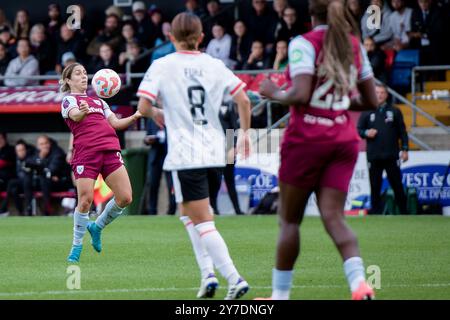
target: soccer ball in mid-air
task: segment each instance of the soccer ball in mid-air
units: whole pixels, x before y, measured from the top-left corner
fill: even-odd
[[[119,92],[121,85],[121,80],[118,74],[114,70],[110,69],[102,69],[97,71],[92,79],[92,86],[97,95],[101,98],[111,98]]]

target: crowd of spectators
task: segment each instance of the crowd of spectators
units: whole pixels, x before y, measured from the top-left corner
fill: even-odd
[[[86,65],[90,74],[105,66],[124,73],[127,60],[132,62],[132,72],[144,72],[153,60],[174,51],[173,45],[169,43],[170,18],[154,5],[148,6],[144,1],[134,1],[130,14],[125,14],[121,8],[112,6],[106,9],[103,27],[98,30],[88,20],[86,11],[81,7],[82,20],[78,29],[72,30],[65,22],[61,8],[56,4],[48,5],[48,18],[44,21],[31,21],[27,9],[17,11],[12,24],[0,7],[0,74],[13,75],[59,74],[67,63],[78,61]],[[291,39],[308,31],[311,25],[306,12],[300,12],[286,0],[251,0],[251,11],[235,19],[234,10],[227,10],[219,0],[208,0],[203,8],[198,0],[185,0],[185,10],[194,13],[202,19],[205,36],[200,49],[221,60],[231,69],[240,70],[283,69],[286,65],[285,49]],[[409,48],[420,50],[421,64],[449,64],[449,43],[443,40],[450,29],[450,6],[443,0],[372,0],[368,3],[361,0],[351,0],[347,2],[351,14],[360,26],[361,40],[369,49],[369,55],[378,76],[384,79],[383,55],[386,50],[397,51]],[[380,29],[371,27],[372,12],[365,9],[369,5],[378,5],[381,9]],[[32,85],[36,82],[21,79],[12,79],[4,82],[6,86]],[[149,58],[138,60],[139,54],[145,50],[156,48]]]

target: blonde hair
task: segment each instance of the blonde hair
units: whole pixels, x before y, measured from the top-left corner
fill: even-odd
[[[75,62],[65,67],[62,73],[61,78],[59,81],[60,88],[60,92],[65,93],[70,92],[71,90],[70,86],[67,81],[67,80],[71,78],[73,71],[77,66],[83,66],[79,63]]]
[[[348,7],[345,5],[343,0],[311,0],[309,7],[311,15],[315,16],[319,21],[327,23],[328,27],[325,37],[323,48],[323,62],[319,70],[326,78],[332,80],[337,93],[341,95],[347,95],[354,83],[354,61],[353,46],[351,40],[351,33],[356,34],[353,20],[350,15]]]

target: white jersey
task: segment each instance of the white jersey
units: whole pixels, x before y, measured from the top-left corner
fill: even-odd
[[[137,96],[147,98],[155,104],[158,100],[162,102],[168,139],[168,153],[163,165],[165,171],[213,167],[222,167],[226,165],[225,148],[225,135],[219,117],[220,108],[226,95],[233,96],[245,87],[245,83],[233,74],[221,61],[203,53],[190,51],[179,51],[154,61],[146,73],[138,89]]]

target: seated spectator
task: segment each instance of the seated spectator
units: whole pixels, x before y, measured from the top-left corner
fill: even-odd
[[[18,57],[12,59],[8,65],[5,76],[26,76],[39,75],[39,63],[35,57],[30,54],[30,44],[28,39],[20,39],[18,42],[17,49]],[[18,86],[30,86],[39,84],[39,80],[32,80],[23,78],[17,79],[5,79],[4,84],[11,87]]]
[[[120,20],[122,20],[124,16],[124,14],[123,10],[119,7],[115,5],[110,5],[105,11],[105,15],[106,17],[111,15],[115,15]]]
[[[249,57],[243,67],[243,70],[261,70],[268,69],[269,67],[269,62],[267,58],[266,57],[263,44],[261,41],[256,40],[252,42],[251,52],[249,56]]]
[[[51,192],[61,191],[65,191],[72,187],[71,180],[71,172],[70,167],[66,161],[66,155],[63,150],[59,147],[55,141],[44,135],[37,137],[37,152],[29,159],[25,162],[25,167],[31,169],[31,172],[25,175],[24,181],[25,209],[27,214],[31,214],[31,202],[33,195],[33,191],[42,191],[43,195],[43,200],[44,206],[43,211],[45,215],[50,215],[52,211],[50,204],[50,196]]]
[[[63,21],[62,19],[59,5],[57,3],[53,3],[48,6],[48,16],[45,25],[47,35],[55,42],[58,38],[61,24],[62,25]]]
[[[383,50],[380,49],[372,38],[368,38],[364,39],[364,46],[367,52],[369,60],[372,66],[373,72],[376,78],[383,82],[387,82],[387,76],[385,71],[385,67],[386,55]]]
[[[388,5],[383,2],[383,0],[371,0],[371,5],[375,5],[381,8],[381,23],[379,29],[372,26],[368,22],[369,18],[373,13],[369,11],[370,13],[366,11],[362,17],[361,22],[362,38],[365,39],[369,37],[373,38],[377,45],[382,45],[391,40],[392,34],[390,27],[390,19],[391,11],[388,6]]]
[[[7,188],[7,196],[2,202],[0,206],[0,214],[9,215],[8,208],[8,204],[11,199],[14,199],[15,206],[18,211],[20,215],[25,215],[23,203],[23,199],[21,198],[21,194],[24,193],[24,189],[25,179],[27,175],[31,173],[31,169],[26,167],[26,163],[31,160],[36,151],[35,147],[27,144],[24,140],[20,140],[16,143],[15,148],[16,161],[15,164],[15,178],[11,179],[8,183]],[[28,214],[31,215],[31,211],[29,209]]]
[[[121,34],[122,35],[120,47],[120,52],[126,51],[126,47],[127,43],[135,42],[139,42],[136,36],[136,33],[133,25],[132,22],[127,22],[123,24]]]
[[[275,31],[277,24],[277,16],[271,7],[270,8],[265,0],[252,0],[252,9],[250,13],[246,18],[246,24],[249,30],[252,39],[261,41],[265,46],[266,51],[271,51],[274,45],[275,41]]]
[[[219,59],[230,69],[233,65],[232,61],[230,58],[231,40],[231,36],[225,33],[225,30],[223,26],[219,24],[213,25],[212,33],[214,38],[210,41],[205,52],[215,58]]]
[[[125,66],[128,61],[132,62],[131,63],[131,73],[145,73],[149,66],[148,60],[144,59],[137,60],[137,58],[141,53],[141,48],[136,40],[135,42],[131,42],[127,43],[126,50],[125,52],[121,52],[119,56],[119,63],[121,71],[125,71]]]
[[[393,35],[393,39],[388,43],[384,47],[384,49],[394,49],[395,51],[399,51],[408,47],[409,43],[409,39],[408,35],[411,30],[411,21],[412,9],[405,6],[404,0],[392,0],[391,4],[394,10],[390,16],[390,20],[389,23],[391,31]]]
[[[28,38],[30,30],[30,26],[29,15],[28,11],[24,9],[19,9],[16,14],[16,18],[14,24],[14,30],[15,36],[17,39],[24,38]]]
[[[56,69],[55,67],[56,72],[60,74],[62,71],[62,57],[64,53],[68,52],[72,52],[75,56],[77,60],[81,58],[83,45],[82,40],[77,36],[73,30],[71,30],[65,23],[61,25],[59,39],[57,43],[56,50]]]
[[[11,58],[15,58],[17,55],[16,40],[12,34],[10,29],[7,26],[0,31],[0,43],[1,43],[6,46],[5,47],[7,51]]]
[[[196,15],[202,20],[205,18],[206,14],[204,10],[199,6],[198,0],[185,0],[185,12],[188,12]]]
[[[93,57],[90,68],[90,73],[94,73],[101,69],[106,68],[117,70],[119,69],[119,64],[113,50],[112,46],[107,43],[103,43],[100,47],[99,57]]]
[[[151,59],[151,63],[155,60],[157,59],[165,56],[176,51],[174,46],[172,42],[170,40],[171,24],[168,22],[164,22],[162,26],[162,30],[163,38],[158,38],[155,43],[155,49],[152,54]]]
[[[287,67],[288,61],[288,45],[287,41],[283,40],[279,40],[276,45],[276,54],[273,65],[273,69],[276,70],[283,70]]]
[[[283,19],[283,11],[287,8],[289,4],[287,0],[274,0],[273,3],[273,9],[277,15],[279,21],[280,23]]]
[[[0,42],[0,74],[2,77],[5,73],[8,65],[11,59],[8,53],[4,44]],[[0,80],[0,86],[3,86],[3,80]]]
[[[276,36],[277,41],[284,40],[288,42],[293,38],[305,32],[304,26],[301,25],[297,19],[297,13],[294,7],[286,7],[283,12],[283,20],[281,29],[278,32]]]
[[[10,31],[12,28],[12,27],[10,23],[6,17],[5,13],[4,13],[3,9],[0,8],[0,33],[3,29],[8,28]]]
[[[149,14],[152,25],[153,34],[152,35],[153,47],[156,39],[163,37],[162,32],[163,15],[160,9],[155,7],[155,8],[149,10]]]
[[[8,181],[14,177],[15,173],[14,171],[15,159],[14,147],[9,144],[7,140],[7,134],[4,132],[0,132],[0,191],[6,190]]]
[[[207,5],[207,13],[205,17],[202,21],[203,29],[205,35],[201,47],[205,47],[210,42],[213,37],[212,33],[212,29],[215,24],[219,24],[223,26],[226,33],[231,32],[231,27],[230,23],[233,21],[233,17],[229,16],[228,11],[222,11],[219,0],[208,0]]]
[[[420,49],[420,59],[422,65],[437,65],[442,64],[445,59],[444,49],[447,41],[442,40],[446,39],[445,32],[445,25],[446,21],[442,12],[437,7],[432,5],[430,0],[418,0],[419,8],[414,9],[411,19],[410,45],[412,49]]]
[[[361,33],[361,29],[360,22],[362,18],[363,14],[363,7],[362,9],[360,0],[348,0],[347,2],[347,6],[352,17],[353,17],[354,21],[357,26],[360,33]]]
[[[134,28],[136,32],[136,37],[141,45],[145,47],[145,48],[149,48],[153,47],[154,43],[154,38],[152,38],[154,33],[152,22],[147,14],[146,9],[145,3],[141,1],[137,1],[133,3],[132,8],[133,20]]]
[[[119,18],[115,15],[110,15],[106,17],[104,27],[100,32],[89,44],[86,51],[88,55],[93,56],[98,56],[100,47],[103,44],[109,44],[113,50],[118,50],[121,40],[121,35],[120,22]]]
[[[41,74],[45,74],[50,71],[54,71],[56,62],[55,51],[51,43],[46,37],[44,24],[36,24],[31,28],[30,36],[31,52],[34,56],[39,62],[39,69]]]
[[[64,69],[68,66],[76,62],[77,62],[75,55],[71,52],[67,52],[63,54],[62,59],[62,69]]]
[[[242,20],[237,20],[234,25],[234,34],[232,38],[232,43],[231,48],[230,57],[234,62],[235,66],[234,67],[235,70],[241,70],[244,64],[247,60],[250,54],[252,43],[252,41],[245,24]]]

